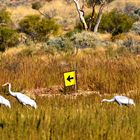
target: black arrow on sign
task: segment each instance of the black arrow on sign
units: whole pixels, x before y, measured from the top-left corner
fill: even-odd
[[[70,77],[70,74],[67,79],[70,83],[72,79],[75,79],[72,77]]]

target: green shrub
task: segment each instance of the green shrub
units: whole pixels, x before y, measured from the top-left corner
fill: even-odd
[[[74,34],[79,33],[82,31],[78,28],[73,29],[75,30],[71,30],[65,34],[65,37],[71,38]]]
[[[12,23],[10,15],[11,14],[4,9],[3,9],[1,10],[0,11],[0,24],[4,24],[8,25]]]
[[[20,30],[26,33],[27,34],[36,33],[36,29],[41,19],[40,16],[36,15],[29,15],[31,16],[27,16],[21,20],[19,24],[20,28]]]
[[[59,29],[60,26],[54,21],[56,20],[51,19],[41,18],[40,16],[36,15],[30,15],[28,16],[27,16],[21,20],[19,24],[20,28],[21,31],[29,35],[34,39],[38,41],[44,41],[51,35],[56,35],[58,33]]]
[[[71,41],[69,41],[71,40],[65,37],[58,37],[53,39],[52,39],[47,42],[47,45],[51,47],[56,48],[57,51],[70,52],[73,50],[73,45]]]
[[[4,51],[6,48],[15,46],[18,42],[18,37],[19,39],[17,31],[13,29],[12,25],[12,21],[10,15],[11,14],[4,9],[3,9],[1,10],[0,11],[0,51]]]
[[[0,51],[4,51],[6,48],[15,46],[18,42],[18,32],[17,34],[16,30],[11,29],[10,27],[6,27],[0,26]]]
[[[140,8],[137,9],[133,12],[139,16],[140,16]]]
[[[140,35],[140,21],[136,22],[135,22],[132,27],[131,30],[133,32],[139,35]]]
[[[127,32],[130,30],[133,24],[136,20],[134,18],[130,17],[126,14],[125,13],[121,13],[114,9],[113,11],[112,9],[112,11],[108,13],[104,13],[101,20],[99,27],[99,32],[108,32],[113,34],[111,35],[116,35],[120,33]],[[91,14],[90,14],[85,17],[85,18],[87,25],[89,25]],[[91,31],[93,31],[95,26],[95,22],[97,20],[94,20],[94,22],[93,22],[91,27]],[[82,25],[80,24],[78,24],[76,28],[81,29],[82,29]],[[97,19],[97,15],[95,12],[95,19]]]
[[[42,6],[41,2],[37,1],[39,2],[36,2],[32,3],[32,9],[39,10]]]
[[[57,35],[59,30],[59,26],[60,25],[56,24],[55,20],[51,19],[49,19],[43,18],[39,23],[36,29],[37,32],[41,40],[42,37],[43,39],[45,35],[47,38],[50,34],[55,35]]]
[[[135,21],[134,19],[130,17],[126,14],[122,13],[119,12],[114,9],[115,10],[113,10],[109,13],[107,13],[103,14],[101,22],[99,26],[99,30],[102,32],[106,32],[105,31],[112,33],[112,35],[116,35],[120,33],[126,32],[130,31],[129,30],[132,26]]]
[[[133,7],[136,9],[132,9],[134,10],[130,13],[130,17],[131,16],[134,18],[138,21],[140,21],[139,18],[140,20],[140,8],[138,7]]]
[[[97,4],[101,4],[103,2],[99,0],[86,0],[88,5],[91,6],[92,6],[95,1],[96,3]],[[107,0],[108,4],[109,3],[113,1],[115,0]]]
[[[92,48],[90,47],[95,48],[98,41],[99,42],[100,42],[98,38],[97,40],[97,35],[91,32],[90,32],[82,31],[84,32],[74,34],[71,38],[71,39],[73,42],[75,47],[78,48]]]

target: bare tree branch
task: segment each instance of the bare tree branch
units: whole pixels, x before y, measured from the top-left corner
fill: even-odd
[[[85,0],[82,0],[82,6],[81,10],[84,10],[85,4]]]
[[[46,13],[42,13],[39,9],[38,12],[46,18],[51,19],[51,17]]]

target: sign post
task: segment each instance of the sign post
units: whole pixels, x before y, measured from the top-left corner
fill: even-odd
[[[77,87],[76,84],[77,84],[76,81],[76,71],[74,70],[75,71],[65,72],[64,75],[64,79],[65,89],[67,88],[65,87],[75,86],[75,92],[77,90],[76,87]]]

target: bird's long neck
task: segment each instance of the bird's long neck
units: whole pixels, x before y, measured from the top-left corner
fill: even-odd
[[[8,89],[9,87],[9,92],[12,96],[16,96],[11,90],[11,84],[10,83]]]
[[[115,101],[114,98],[112,99],[104,99],[103,103],[104,102],[114,102]]]

